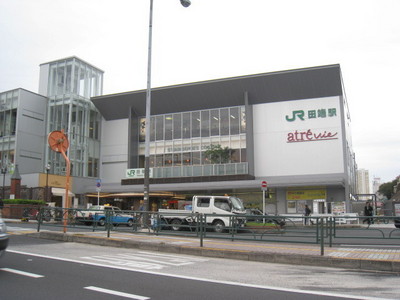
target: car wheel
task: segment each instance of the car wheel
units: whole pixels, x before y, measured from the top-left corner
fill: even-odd
[[[171,226],[172,230],[176,231],[180,231],[182,228],[181,229],[182,221],[178,219],[173,219],[170,224],[173,226]]]
[[[133,219],[129,219],[127,223],[128,228],[129,227],[131,227],[135,224],[134,223]]]
[[[394,220],[394,224],[396,228],[400,228],[400,220],[396,220],[398,219]]]
[[[99,226],[105,226],[105,218],[101,218],[100,220],[99,218],[98,225]]]
[[[220,220],[218,220],[213,223],[214,232],[215,231],[217,233],[223,233],[225,229],[225,224]]]

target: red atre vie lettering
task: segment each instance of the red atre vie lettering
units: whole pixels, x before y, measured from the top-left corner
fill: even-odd
[[[308,131],[301,131],[295,130],[297,131],[288,133],[287,138],[287,143],[298,142],[319,141],[324,140],[338,139],[337,134],[338,136],[338,133],[324,131],[323,133],[315,133],[310,129],[306,130]]]

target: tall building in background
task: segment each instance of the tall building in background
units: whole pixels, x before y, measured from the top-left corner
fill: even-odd
[[[377,177],[374,177],[372,183],[372,191],[375,195],[379,189],[380,185],[382,184],[381,182],[381,178]]]
[[[42,64],[40,66],[40,74],[39,93],[49,98],[47,114],[47,133],[57,130],[63,130],[68,136],[70,145],[68,151],[68,156],[71,162],[71,175],[81,177],[99,177],[100,147],[100,130],[101,116],[90,100],[90,97],[98,96],[102,94],[103,84],[103,71],[76,57],[67,58]],[[51,173],[55,174],[64,175],[66,167],[65,162],[60,154],[52,151],[47,147],[46,156],[46,163],[50,164],[51,168]]]
[[[357,171],[357,194],[370,194],[370,188],[369,171],[365,169],[360,169],[358,170]],[[370,199],[367,197],[360,197],[361,200],[365,200]]]

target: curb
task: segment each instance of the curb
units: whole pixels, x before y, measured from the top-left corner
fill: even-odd
[[[241,260],[257,262],[287,264],[325,267],[384,272],[391,272],[400,274],[400,261],[389,261],[351,258],[339,258],[324,256],[297,254],[271,253],[260,252],[256,251],[221,249],[191,246],[169,245],[162,242],[145,243],[138,241],[111,238],[95,237],[91,237],[80,234],[72,234],[56,232],[40,232],[27,234],[29,236],[46,239],[68,242],[83,243],[101,246],[135,249],[170,253],[209,257]]]

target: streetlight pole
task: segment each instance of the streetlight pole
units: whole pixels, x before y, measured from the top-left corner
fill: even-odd
[[[146,107],[145,130],[145,159],[144,182],[144,210],[149,212],[149,198],[150,186],[149,182],[150,172],[150,127],[151,103],[151,73],[152,35],[153,11],[153,0],[150,0],[150,6],[149,27],[148,50],[147,80],[146,101]],[[190,7],[191,1],[189,0],[180,0],[182,7]]]
[[[1,173],[3,174],[3,183],[2,196],[2,200],[6,199],[5,198],[5,176],[7,172],[7,166],[3,166],[1,169]]]
[[[48,202],[48,194],[49,196],[48,189],[48,179],[50,168],[51,167],[50,164],[47,164],[45,168],[46,170],[46,180],[45,195],[45,201]]]

